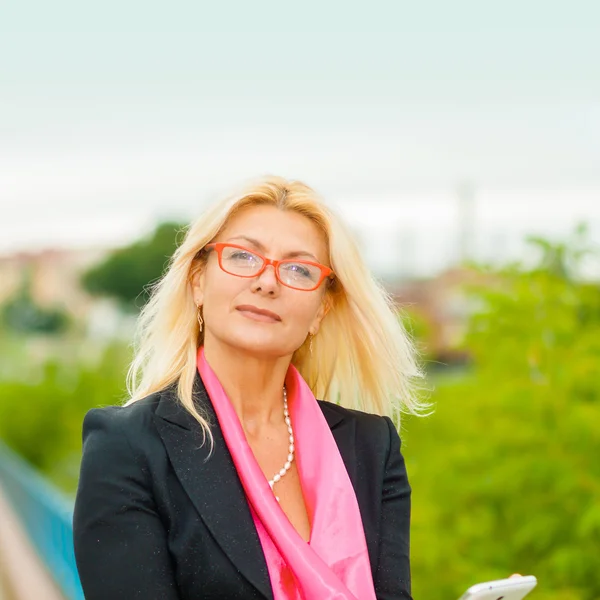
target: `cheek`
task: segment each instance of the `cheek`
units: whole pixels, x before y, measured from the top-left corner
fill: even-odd
[[[307,294],[307,296],[302,295],[290,298],[288,305],[290,307],[289,314],[293,325],[305,331],[309,328],[318,312],[321,303],[320,296],[308,296],[309,292],[299,292],[299,294]]]
[[[246,284],[246,280],[228,275],[219,269],[208,269],[205,276],[204,287],[204,309],[208,315],[222,316],[225,312],[230,310],[235,298],[239,294]]]

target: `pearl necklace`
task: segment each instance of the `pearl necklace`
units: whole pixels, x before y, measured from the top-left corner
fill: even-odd
[[[295,448],[294,441],[294,436],[289,415],[287,399],[287,391],[284,385],[283,391],[284,405],[284,420],[287,426],[289,437],[289,453],[284,467],[268,482],[272,490],[275,483],[277,483],[287,472],[291,468],[291,464],[294,459]],[[276,500],[279,502],[279,497],[275,496]]]

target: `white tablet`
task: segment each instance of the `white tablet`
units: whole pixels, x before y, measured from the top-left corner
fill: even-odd
[[[537,585],[537,579],[533,576],[518,577],[480,583],[470,587],[459,600],[521,600]]]

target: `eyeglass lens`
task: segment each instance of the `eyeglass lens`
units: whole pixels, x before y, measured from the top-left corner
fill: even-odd
[[[280,280],[286,285],[302,289],[309,289],[316,286],[321,276],[321,269],[316,266],[299,262],[287,261],[278,266],[278,275]],[[264,262],[262,258],[249,251],[230,247],[224,247],[222,251],[222,260],[223,268],[231,274],[243,276],[251,276],[259,272],[262,267]]]

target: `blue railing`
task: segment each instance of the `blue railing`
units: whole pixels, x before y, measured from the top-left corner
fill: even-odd
[[[24,460],[0,441],[0,484],[3,490],[40,557],[68,600],[84,600],[84,595],[81,587],[74,557],[72,521],[73,507],[72,502],[51,485]]]

